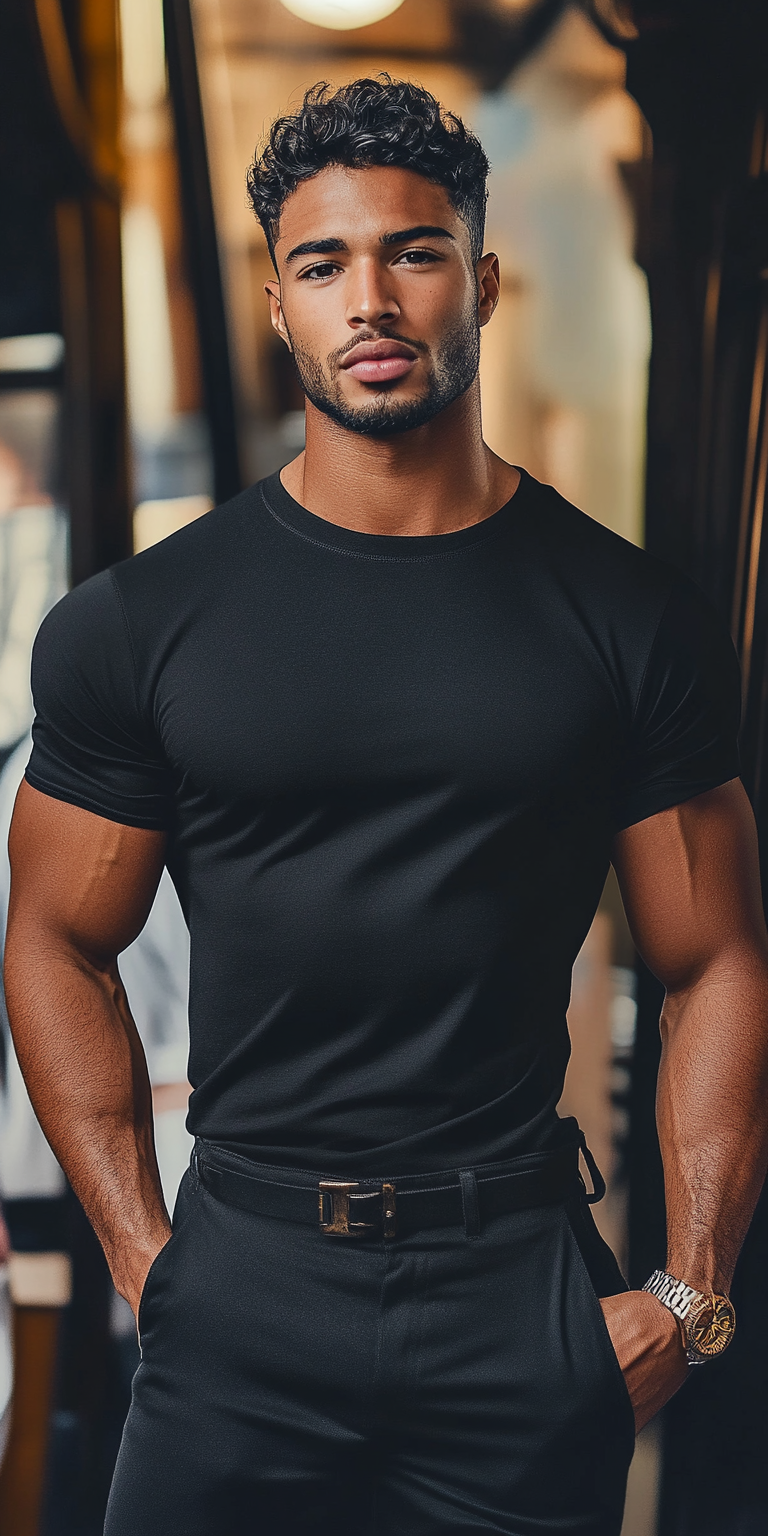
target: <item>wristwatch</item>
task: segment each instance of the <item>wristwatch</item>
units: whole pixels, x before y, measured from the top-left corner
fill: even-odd
[[[723,1353],[733,1338],[736,1322],[734,1309],[728,1297],[714,1293],[703,1294],[664,1271],[656,1270],[642,1288],[656,1297],[679,1320],[689,1365],[703,1364]]]

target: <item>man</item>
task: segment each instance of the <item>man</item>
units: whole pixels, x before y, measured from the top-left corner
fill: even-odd
[[[383,79],[310,92],[296,114],[277,122],[250,175],[250,194],[273,251],[277,278],[267,284],[273,326],[292,350],[307,397],[307,449],[292,465],[157,547],[74,590],[45,622],[34,657],[35,746],[14,817],[6,985],[17,1048],[38,1113],[103,1242],[117,1286],[136,1309],[143,1353],[107,1515],[108,1536],[300,1533],[618,1533],[633,1434],[684,1381],[689,1364],[720,1349],[733,1331],[726,1289],[765,1172],[768,972],[752,816],[737,777],[738,676],[730,644],[691,585],[592,521],[484,447],[477,374],[480,334],[498,300],[498,261],[481,250],[487,164],[479,143],[424,90]],[[667,987],[658,1111],[669,1203],[668,1271],[651,1294],[629,1292],[588,1216],[574,1125],[555,1116],[568,1054],[565,1014],[573,965],[613,857],[639,947]],[[191,1126],[198,1142],[170,1227],[156,1176],[146,1072],[116,962],[143,922],[167,860],[191,927]]]

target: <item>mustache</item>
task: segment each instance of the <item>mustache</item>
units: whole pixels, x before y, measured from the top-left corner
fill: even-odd
[[[363,327],[343,346],[329,355],[328,360],[332,374],[340,368],[342,359],[350,352],[361,343],[383,340],[394,340],[405,344],[421,355],[429,355],[430,349],[426,343],[398,332],[389,327]]]

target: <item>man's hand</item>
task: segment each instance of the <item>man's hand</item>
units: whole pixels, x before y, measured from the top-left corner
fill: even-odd
[[[168,1241],[171,1234],[170,1222],[164,1230],[159,1230],[152,1239],[145,1242],[140,1246],[131,1245],[130,1249],[115,1253],[106,1253],[116,1289],[123,1295],[130,1305],[138,1325],[138,1310],[147,1275],[156,1257]]]
[[[642,1291],[633,1291],[601,1299],[601,1304],[611,1340],[625,1379],[635,1415],[636,1432],[640,1431],[675,1393],[686,1380],[689,1368],[679,1326],[673,1314],[650,1294]]]

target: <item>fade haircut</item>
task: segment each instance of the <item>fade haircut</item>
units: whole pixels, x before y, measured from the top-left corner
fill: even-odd
[[[409,169],[445,189],[454,208],[468,229],[473,262],[482,256],[489,163],[480,142],[456,115],[442,108],[436,98],[425,89],[382,73],[375,78],[362,78],[333,90],[326,81],[309,88],[298,111],[274,121],[267,141],[257,153],[247,175],[248,198],[263,229],[274,265],[282,206],[298,185],[332,164],[358,169],[370,166],[391,166]]]

